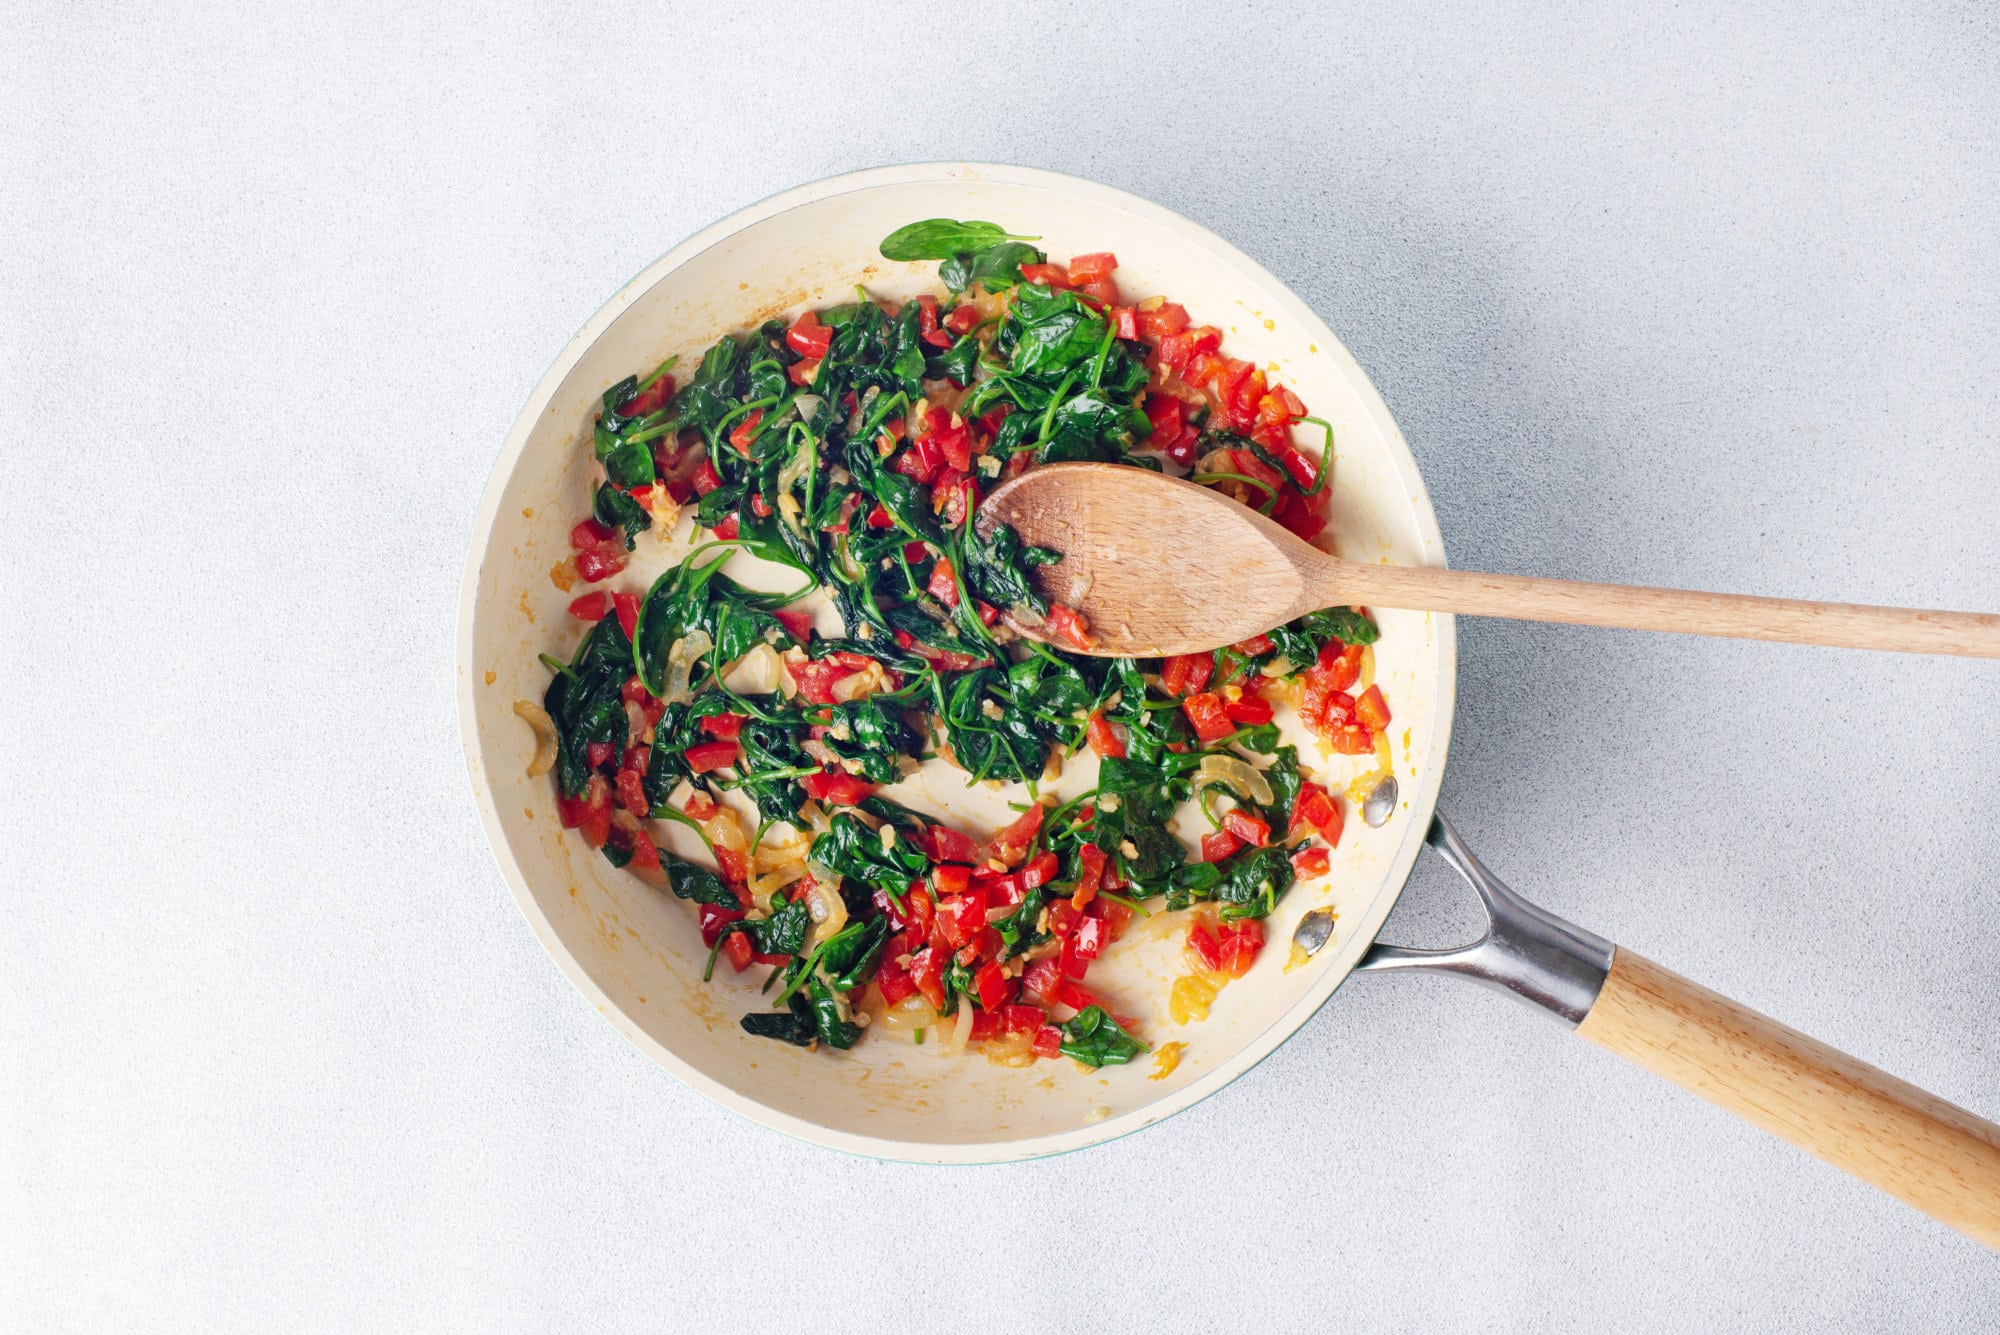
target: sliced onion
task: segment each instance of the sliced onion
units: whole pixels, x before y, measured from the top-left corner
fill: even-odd
[[[661,697],[668,704],[684,704],[692,701],[691,682],[694,665],[715,646],[706,630],[695,629],[674,643],[670,650],[665,673],[665,690]]]
[[[1035,1031],[1030,1029],[1012,1031],[986,1042],[982,1052],[990,1063],[1001,1067],[1022,1068],[1033,1065],[1037,1059],[1033,1051]]]
[[[729,666],[722,675],[723,684],[738,695],[765,695],[779,690],[781,672],[778,651],[769,643],[760,643]]]
[[[973,1027],[972,1007],[968,999],[961,998],[952,1028],[943,1035],[944,1046],[946,1051],[954,1055],[962,1054],[965,1050]]]
[[[848,912],[839,888],[839,878],[822,868],[813,873],[813,885],[806,893],[807,908],[814,924],[807,942],[808,951],[830,938],[847,926]]]
[[[801,861],[777,868],[765,874],[753,876],[749,883],[753,901],[760,910],[768,913],[776,893],[804,877],[807,873],[805,864]]]
[[[900,1034],[909,1033],[917,1029],[932,1029],[938,1022],[938,1014],[920,994],[912,994],[881,1012],[880,1023],[885,1031]]]
[[[728,848],[740,852],[748,851],[748,843],[734,812],[726,807],[720,807],[715,814],[702,824],[703,831],[711,845]]]
[[[526,774],[530,777],[538,777],[548,772],[554,765],[559,745],[559,737],[552,719],[540,705],[526,700],[518,700],[514,706],[515,713],[529,724],[536,737],[536,750],[527,767]]]
[[[1196,789],[1218,783],[1228,787],[1240,797],[1245,797],[1261,805],[1269,805],[1274,799],[1273,791],[1264,775],[1246,762],[1233,756],[1208,755],[1196,772],[1195,785]]]
[[[793,405],[796,409],[800,420],[808,422],[816,415],[822,405],[823,401],[820,396],[809,394],[798,394],[793,401]]]

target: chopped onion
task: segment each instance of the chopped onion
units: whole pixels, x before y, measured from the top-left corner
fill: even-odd
[[[1033,1065],[1037,1059],[1033,1051],[1035,1031],[1028,1029],[1012,1031],[986,1042],[982,1051],[989,1062],[998,1066],[1014,1068],[1024,1068]]]
[[[1264,775],[1246,762],[1236,757],[1221,755],[1208,755],[1196,772],[1195,785],[1197,789],[1219,783],[1228,787],[1241,797],[1245,797],[1261,805],[1269,805],[1274,799],[1273,791]]]
[[[722,676],[723,684],[730,690],[740,695],[769,695],[779,689],[781,672],[778,651],[769,643],[760,643],[729,666]]]
[[[666,666],[665,690],[661,697],[667,704],[686,704],[692,701],[691,683],[693,666],[714,647],[712,639],[705,630],[695,629],[674,643],[671,648]]]
[[[799,417],[802,421],[809,422],[817,413],[822,405],[823,399],[819,396],[808,394],[798,394],[793,401],[793,405],[796,409]]]
[[[529,724],[536,737],[536,750],[527,767],[526,774],[530,777],[538,777],[548,772],[554,765],[559,745],[559,737],[552,719],[541,706],[526,700],[518,700],[514,706],[515,713]]]

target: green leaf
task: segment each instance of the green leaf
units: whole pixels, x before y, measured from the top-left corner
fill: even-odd
[[[982,250],[1008,240],[1031,240],[1036,238],[1014,236],[997,224],[981,221],[959,221],[948,219],[929,219],[905,225],[893,232],[880,243],[880,253],[884,258],[894,261],[949,260],[958,252]]]
[[[737,908],[739,900],[716,872],[662,851],[661,864],[668,875],[672,892],[677,898],[728,908]]]
[[[797,955],[802,952],[811,928],[810,912],[803,898],[787,900],[783,905],[776,907],[769,917],[743,922],[740,929],[749,932],[757,953]]]
[[[794,994],[790,1001],[790,1011],[747,1014],[741,1018],[740,1025],[746,1033],[775,1039],[803,1047],[812,1043],[817,1036],[818,1030],[812,1006],[803,994]]]
[[[599,523],[622,531],[627,551],[634,550],[636,533],[651,528],[652,517],[638,501],[607,481],[599,486],[593,505],[593,514]]]
[[[1061,1026],[1063,1036],[1060,1052],[1092,1067],[1127,1064],[1134,1057],[1148,1050],[1150,1046],[1127,1033],[1100,1006],[1092,1005]]]

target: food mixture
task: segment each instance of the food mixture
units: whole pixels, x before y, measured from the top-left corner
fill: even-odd
[[[1126,1062],[1149,1048],[1137,1022],[1087,984],[1091,966],[1141,915],[1184,913],[1189,972],[1175,983],[1169,1013],[1181,1023],[1204,1016],[1219,987],[1251,970],[1266,945],[1264,920],[1298,879],[1327,876],[1350,801],[1309,778],[1274,722],[1274,704],[1289,706],[1330,751],[1387,760],[1388,704],[1372,681],[1374,622],[1354,608],[1321,611],[1214,653],[1142,661],[1086,656],[1091,629],[1075,611],[1040,598],[1030,572],[1061,559],[1000,527],[982,538],[971,521],[984,491],[1041,463],[1094,459],[1192,476],[1311,539],[1324,529],[1333,432],[1263,371],[1222,351],[1223,334],[1162,297],[1127,301],[1111,253],[1075,255],[1065,267],[992,223],[927,220],[896,231],[880,247],[889,260],[939,260],[940,292],[898,304],[868,295],[719,340],[681,380],[670,363],[606,391],[592,437],[603,477],[553,576],[586,630],[566,660],[543,655],[553,675],[542,703],[516,706],[541,735],[531,774],[553,772],[561,822],[609,860],[692,905],[713,972],[763,970],[768,1009],[742,1017],[747,1033],[803,1046],[847,1050],[868,1030],[1020,1065],[1064,1055],[1092,1067]],[[1000,830],[958,830],[898,803],[896,785],[929,761],[957,767],[963,785],[1003,785],[1019,816]],[[618,582],[637,543],[663,541],[690,515],[703,540],[645,591]],[[795,588],[754,592],[723,571],[739,552],[790,570]],[[1087,747],[1099,766],[1094,788],[1059,804],[1045,789]],[[686,861],[662,847],[668,821],[695,832],[710,857]],[[1191,849],[1168,826],[1187,802],[1208,830]],[[821,634],[808,608],[826,603],[840,633]],[[1014,635],[1008,623],[1043,628],[1058,648]]]

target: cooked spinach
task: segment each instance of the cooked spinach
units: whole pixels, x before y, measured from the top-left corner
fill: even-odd
[[[976,1001],[981,969],[1054,948],[1051,934],[1091,899],[1077,884],[1089,875],[1117,902],[1214,903],[1229,920],[1269,914],[1293,881],[1285,847],[1243,848],[1220,863],[1195,862],[1170,827],[1205,756],[1226,750],[1255,758],[1274,794],[1256,809],[1277,835],[1287,830],[1303,783],[1296,752],[1266,723],[1203,744],[1156,662],[1098,659],[1016,641],[996,613],[1047,616],[1042,569],[1062,559],[1003,525],[981,532],[972,515],[985,490],[1031,464],[1089,460],[1176,471],[1213,449],[1243,451],[1242,468],[1284,475],[1262,493],[1266,511],[1295,524],[1302,499],[1324,491],[1328,467],[1300,486],[1282,431],[1191,358],[1215,353],[1220,338],[1195,328],[1173,349],[1161,340],[1179,310],[1155,301],[1122,308],[1079,263],[1072,288],[1037,246],[993,222],[924,219],[883,239],[885,258],[936,261],[948,297],[894,303],[856,289],[853,301],[716,340],[679,386],[628,376],[602,393],[591,442],[604,470],[590,512],[632,552],[655,516],[635,491],[665,486],[713,537],[647,589],[631,636],[610,616],[593,625],[543,696],[557,731],[558,791],[596,822],[643,799],[652,816],[702,828],[669,800],[682,786],[756,805],[756,844],[806,831],[816,876],[836,878],[846,925],[817,946],[805,897],[781,892],[764,915],[727,924],[761,956],[785,957],[765,983],[773,1011],[743,1018],[744,1030],[796,1044],[846,1048],[858,1038],[847,994],[928,960],[927,990],[947,1016]],[[1039,784],[1055,762],[1106,745],[1089,721],[1109,720],[1125,753],[1101,757],[1095,789],[1043,811],[1029,843],[976,845],[870,788],[894,784],[931,756],[949,757],[970,779]],[[1269,648],[1216,650],[1204,687],[1234,699],[1265,675],[1309,671],[1325,646],[1373,643],[1378,629],[1363,612],[1329,608],[1269,632]],[[935,862],[952,862],[992,907],[971,941],[934,957],[908,917],[952,897]],[[655,840],[672,894],[717,909],[746,904],[745,867],[724,854],[724,872],[671,855]],[[1063,1024],[1062,1052],[1094,1065],[1125,1063],[1146,1047],[1095,1005]],[[763,644],[786,654],[782,692],[748,696],[724,683],[726,669]],[[759,593],[722,572],[737,552],[796,571],[794,593]],[[842,625],[834,636],[800,627],[785,605],[813,588],[824,591]],[[605,858],[626,865],[635,841],[618,835],[603,842]],[[668,669],[677,645],[687,660],[685,685]]]
[[[1148,1050],[1149,1045],[1130,1035],[1101,1007],[1094,1005],[1085,1009],[1061,1026],[1063,1037],[1060,1047],[1061,1053],[1093,1067],[1127,1064],[1134,1057]]]

